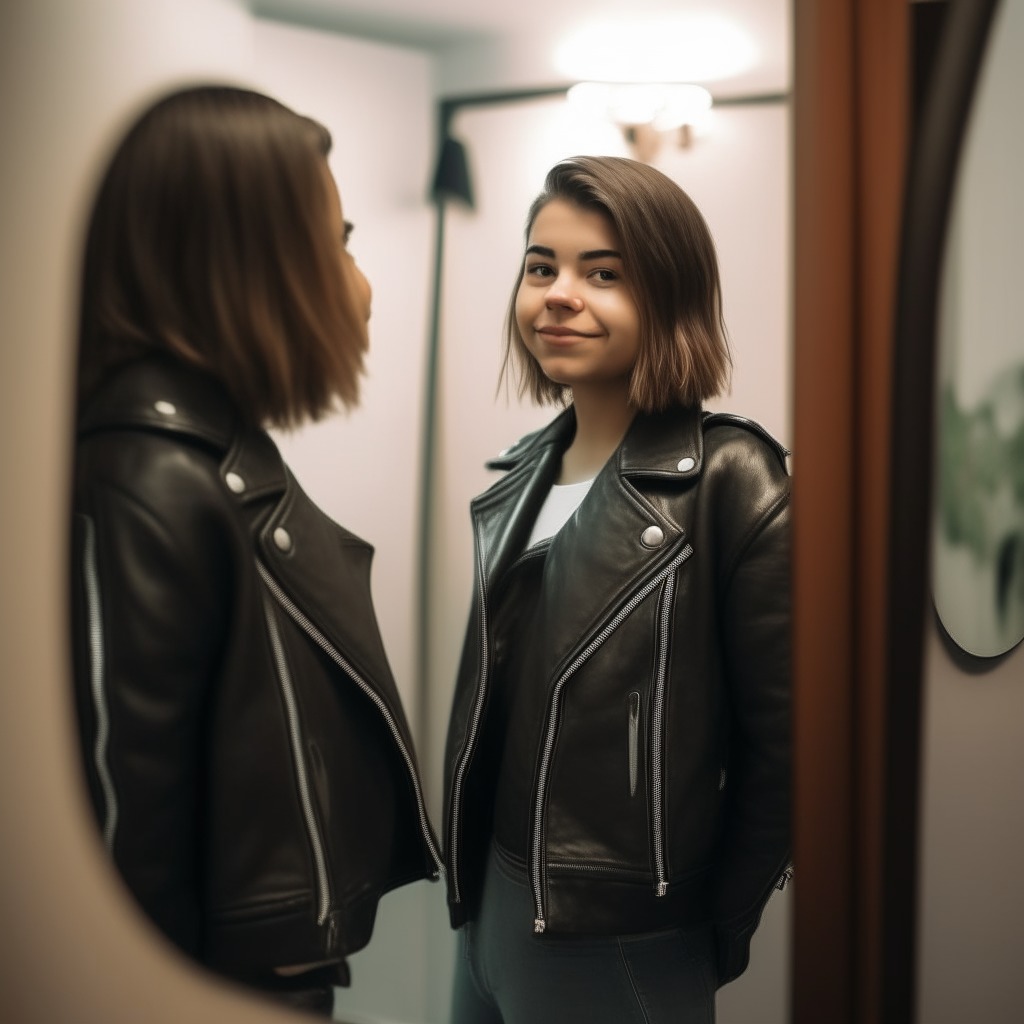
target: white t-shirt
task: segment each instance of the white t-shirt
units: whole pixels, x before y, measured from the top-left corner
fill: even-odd
[[[569,519],[582,502],[593,483],[592,479],[564,485],[553,485],[536,519],[527,547],[530,548],[542,541],[554,536]]]

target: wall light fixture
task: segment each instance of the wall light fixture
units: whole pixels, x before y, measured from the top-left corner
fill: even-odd
[[[692,84],[677,84],[582,82],[569,89],[568,101],[590,116],[603,116],[623,126],[650,125],[657,131],[668,131],[684,126],[699,127],[705,124],[712,106],[712,96],[706,88]]]

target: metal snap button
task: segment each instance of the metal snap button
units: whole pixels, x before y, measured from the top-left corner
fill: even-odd
[[[232,472],[225,473],[225,480],[226,484],[231,491],[236,494],[241,494],[245,489],[245,483],[242,477],[236,473]]]
[[[661,528],[653,524],[643,531],[640,539],[642,544],[646,547],[651,548],[655,548],[661,545],[664,540],[664,534]]]
[[[156,411],[163,415],[170,416],[176,413],[176,406],[170,402],[163,400],[157,400],[153,406]]]
[[[678,471],[683,472],[687,472],[693,469],[695,465],[695,460],[691,457],[685,457],[679,461],[677,467]]]
[[[273,533],[273,539],[277,547],[283,551],[289,551],[292,545],[292,539],[287,531],[282,527],[277,527]]]

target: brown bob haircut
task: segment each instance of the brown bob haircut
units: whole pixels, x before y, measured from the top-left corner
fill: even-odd
[[[332,138],[323,126],[256,92],[230,87],[197,87],[174,93],[149,108],[129,131],[114,156],[99,189],[87,236],[80,323],[79,394],[83,400],[117,365],[150,351],[162,350],[211,374],[223,384],[247,425],[292,426],[330,411],[339,399],[345,406],[355,405],[368,335],[355,294],[350,260],[330,226],[330,196],[324,175]]]
[[[629,399],[632,406],[648,413],[677,404],[698,405],[727,388],[732,364],[723,317],[718,265],[713,239],[701,213],[684,191],[667,176],[644,163],[617,157],[577,157],[557,164],[548,174],[543,189],[530,207],[526,228],[526,244],[539,211],[552,200],[562,200],[588,210],[599,210],[609,218],[619,240],[626,278],[640,316],[640,351],[631,375]],[[506,322],[506,344],[502,377],[512,365],[520,398],[527,392],[536,404],[568,403],[572,391],[547,377],[525,345],[515,318],[515,301],[525,268],[524,262],[513,290]]]

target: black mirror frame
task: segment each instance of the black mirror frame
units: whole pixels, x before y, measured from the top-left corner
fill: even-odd
[[[912,147],[906,183],[897,294],[893,389],[890,525],[889,628],[886,743],[888,788],[884,819],[885,850],[885,902],[889,915],[882,982],[887,1019],[913,1020],[916,992],[917,881],[923,655],[929,578],[929,549],[932,500],[938,300],[949,219],[965,135],[992,22],[1000,0],[958,0],[950,5]]]

